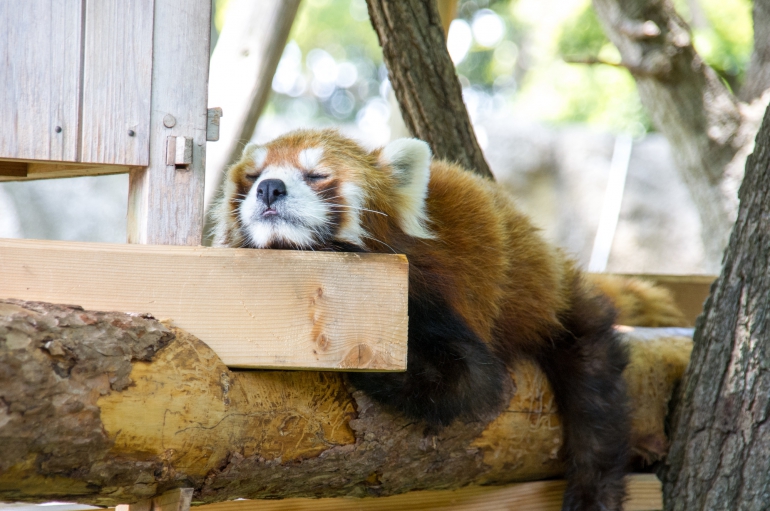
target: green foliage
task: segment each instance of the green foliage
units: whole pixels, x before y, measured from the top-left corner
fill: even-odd
[[[753,29],[750,0],[699,0],[707,21],[706,25],[701,27],[695,26],[693,31],[695,48],[707,64],[716,70],[734,88],[742,83],[753,46]]]
[[[597,58],[602,49],[609,41],[602,28],[593,8],[587,6],[578,16],[567,21],[562,29],[558,42],[558,50],[560,55],[566,59],[572,58],[576,59]]]
[[[493,14],[504,27],[501,38],[481,45],[479,32],[474,32],[462,59],[456,64],[461,83],[478,104],[508,104],[514,114],[555,123],[587,123],[601,129],[639,134],[650,129],[650,123],[640,104],[633,78],[622,68],[606,65],[567,64],[571,60],[598,59],[612,63],[620,63],[619,53],[606,37],[589,0],[460,0],[457,17],[467,35],[480,16]],[[365,0],[303,0],[290,35],[290,42],[282,60],[292,64],[282,83],[273,82],[275,93],[266,112],[331,122],[360,121],[366,108],[372,107],[368,113],[383,116],[387,76],[376,35],[370,24]],[[698,52],[733,88],[741,83],[752,49],[751,0],[674,0],[677,10],[693,28],[693,41]],[[341,84],[339,80],[319,93],[319,70],[313,68],[313,59],[319,55],[318,49],[333,59],[332,67],[355,65],[357,77],[354,84]],[[221,30],[229,0],[214,0],[216,4],[215,26]]]
[[[352,57],[366,57],[376,66],[382,62],[382,54],[375,34],[369,21],[365,0],[303,0],[289,38],[296,41],[305,56],[314,48],[324,49],[339,61]]]

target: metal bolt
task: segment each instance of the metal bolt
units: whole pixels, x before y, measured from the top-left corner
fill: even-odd
[[[134,130],[128,130],[128,135],[131,137],[135,136],[135,134]]]
[[[170,114],[166,114],[163,119],[163,123],[165,127],[170,128],[174,127],[176,124],[176,120],[174,116]]]
[[[57,133],[61,133],[62,131],[62,130],[61,126],[56,126],[55,128],[55,132]]]

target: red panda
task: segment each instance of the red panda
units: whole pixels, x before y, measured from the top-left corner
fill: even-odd
[[[249,144],[238,162],[229,169],[215,227],[215,245],[233,247],[403,253],[410,263],[408,365],[406,373],[349,373],[351,383],[377,400],[435,428],[457,419],[471,420],[489,418],[503,409],[509,377],[507,367],[516,357],[529,357],[538,362],[551,382],[564,423],[568,486],[563,503],[564,510],[621,510],[624,493],[623,477],[629,448],[629,417],[622,373],[628,357],[614,330],[615,311],[609,301],[585,281],[573,262],[559,250],[550,246],[498,185],[450,163],[431,159],[429,145],[417,139],[399,139],[370,152],[333,130],[295,131],[262,146]]]

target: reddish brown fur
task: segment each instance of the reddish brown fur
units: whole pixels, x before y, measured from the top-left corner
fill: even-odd
[[[620,509],[623,495],[622,477],[627,447],[628,426],[622,373],[627,358],[612,329],[615,312],[604,297],[586,282],[570,260],[543,241],[536,228],[515,207],[513,199],[494,183],[447,162],[432,161],[425,209],[432,238],[410,236],[401,226],[411,198],[398,190],[403,183],[395,168],[382,160],[383,150],[369,152],[332,130],[295,132],[267,144],[265,166],[286,163],[299,168],[299,152],[309,148],[324,148],[319,166],[329,178],[310,185],[316,194],[342,205],[341,183],[355,183],[364,193],[363,207],[377,212],[360,212],[360,222],[369,234],[355,250],[406,253],[410,264],[410,327],[408,371],[401,374],[350,374],[352,382],[378,399],[430,424],[443,425],[457,417],[475,419],[502,408],[506,374],[503,364],[522,354],[538,360],[551,381],[564,422],[570,484],[564,502],[564,510]],[[229,171],[228,199],[220,213],[220,243],[232,246],[245,245],[237,212],[237,194],[245,194],[253,182],[246,175],[261,172],[247,155]],[[317,249],[351,249],[332,237],[310,248]],[[335,234],[351,217],[340,212],[330,218]]]
[[[557,315],[570,306],[569,294],[575,273],[571,263],[558,251],[547,245],[526,217],[517,211],[511,197],[490,181],[467,172],[458,166],[442,161],[432,162],[427,207],[430,227],[437,237],[432,240],[415,240],[404,235],[398,225],[400,205],[389,192],[396,186],[392,174],[381,169],[378,162],[379,150],[368,154],[356,144],[332,131],[304,131],[290,134],[265,145],[268,155],[263,166],[285,162],[299,167],[297,155],[303,149],[317,147],[326,148],[321,164],[333,172],[331,180],[361,183],[367,197],[364,207],[385,213],[387,217],[373,213],[363,212],[360,220],[374,239],[365,240],[367,250],[374,252],[400,252],[408,255],[412,269],[411,291],[418,294],[425,285],[436,289],[437,281],[424,282],[420,275],[427,269],[432,277],[441,276],[441,292],[484,341],[492,343],[494,330],[516,331],[517,349],[542,342],[543,336],[559,326]],[[229,179],[238,185],[240,194],[252,184],[246,177],[252,162],[247,158],[237,163],[229,172]],[[231,216],[238,203],[231,201]]]

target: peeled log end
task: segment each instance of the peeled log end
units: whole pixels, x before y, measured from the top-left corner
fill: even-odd
[[[523,361],[510,372],[517,389],[507,409],[490,423],[455,423],[435,434],[397,414],[393,414],[346,384],[344,374],[309,371],[231,371],[204,343],[187,333],[144,316],[86,311],[68,306],[0,300],[0,501],[43,501],[57,499],[104,505],[132,502],[153,496],[175,487],[194,487],[196,502],[212,502],[240,498],[269,498],[391,495],[417,489],[449,489],[471,484],[497,484],[560,476],[561,426],[546,379],[535,365]],[[626,334],[633,360],[626,373],[633,403],[636,450],[653,460],[666,446],[663,424],[668,400],[687,363],[690,343],[682,329],[636,329]]]

